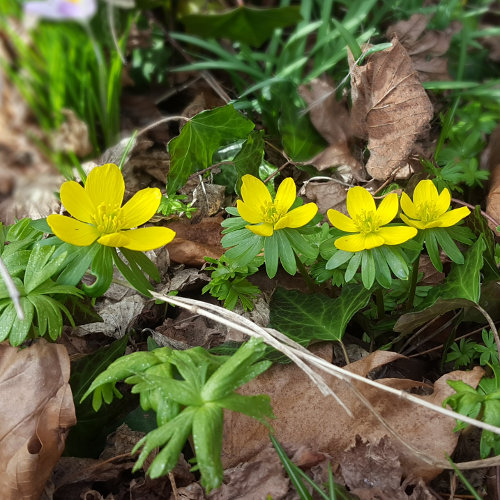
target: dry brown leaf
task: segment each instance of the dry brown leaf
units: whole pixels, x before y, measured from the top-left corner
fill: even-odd
[[[486,212],[500,225],[500,124],[493,132],[490,137],[487,149],[488,151],[488,165],[490,172],[489,190],[487,198]],[[496,230],[496,226],[492,221],[488,221],[491,228],[496,231],[498,237],[500,233]]]
[[[413,14],[408,21],[400,21],[389,27],[386,32],[386,36],[390,39],[395,36],[407,51],[409,55],[421,81],[440,80],[450,80],[447,68],[447,59],[442,57],[448,50],[450,45],[452,36],[461,29],[460,23],[454,22],[444,31],[430,30],[426,31],[429,18],[422,14]]]
[[[370,442],[377,442],[389,432],[358,399],[348,384],[333,377],[324,377],[330,386],[355,416],[350,418],[333,399],[322,396],[302,371],[294,365],[284,366],[275,366],[245,386],[241,392],[245,394],[269,394],[276,418],[273,422],[276,437],[285,447],[291,445],[296,447],[303,445],[315,450],[329,454],[338,459],[343,451],[353,444],[356,434]],[[456,446],[458,435],[453,432],[455,420],[387,393],[383,393],[369,385],[353,383],[393,430],[408,443],[429,457],[441,460],[444,452],[451,454]],[[228,412],[225,417],[223,459],[226,466],[232,466],[249,458],[265,445],[268,439],[268,432],[265,427],[245,416]],[[397,450],[404,476],[420,477],[428,481],[441,471],[419,458],[391,435],[391,445]],[[433,393],[423,399],[438,405],[454,391],[445,381],[449,379],[459,379],[475,387],[482,376],[482,369],[477,368],[468,372],[456,371],[445,375],[435,382]],[[377,351],[359,361],[347,365],[346,369],[365,376],[371,371],[402,356],[396,353]],[[331,359],[331,347],[322,354],[327,359]],[[380,383],[391,386],[391,379],[380,379]]]
[[[225,470],[223,484],[206,498],[212,500],[260,500],[268,498],[275,500],[280,500],[284,499],[291,500],[293,497],[288,494],[290,480],[285,476],[282,464],[276,452],[272,446],[267,446],[262,451],[254,460],[239,465],[233,468]]]
[[[374,500],[390,498],[392,500],[432,500],[436,497],[431,494],[423,484],[417,484],[417,488],[413,489],[410,496],[404,491],[407,485],[403,480],[404,471],[401,466],[397,449],[392,446],[390,439],[386,436],[382,437],[377,443],[364,442],[358,434],[355,439],[355,444],[343,453],[340,462],[342,476],[351,493],[357,496],[362,500]]]
[[[407,53],[401,44],[394,37],[391,48],[371,55],[364,66],[355,65],[352,55],[348,54],[352,78],[352,94],[353,106],[351,115],[357,136],[367,139],[370,156],[366,169],[371,176],[378,180],[386,180],[400,167],[405,164],[417,138],[427,127],[433,115],[433,107],[420,82]]]
[[[224,253],[224,249],[220,243],[221,237],[221,229],[222,216],[204,218],[194,224],[188,221],[184,220],[173,221],[168,223],[168,227],[176,232],[176,236],[172,242],[168,245],[170,259],[174,262],[196,267],[201,266],[206,263],[204,256],[218,259]]]
[[[320,171],[333,167],[340,166],[349,166],[350,173],[358,180],[362,178],[363,167],[351,154],[348,141],[352,135],[350,124],[350,117],[345,104],[336,100],[334,88],[332,84],[323,80],[315,79],[308,84],[299,86],[299,93],[310,108],[310,119],[315,128],[325,139],[329,145],[325,150],[309,161]]]
[[[315,202],[317,205],[320,213],[326,214],[327,210],[331,208],[346,213],[346,204],[347,190],[346,186],[334,181],[329,181],[325,182],[309,182],[305,187],[305,194],[308,199]]]
[[[76,424],[75,413],[71,389],[69,385],[70,365],[69,357],[64,346],[49,343],[42,339],[22,351],[5,343],[0,344],[0,400],[4,402],[0,407],[0,491],[2,491],[2,500],[34,500],[39,498],[46,482],[64,449],[65,439],[70,427]]]

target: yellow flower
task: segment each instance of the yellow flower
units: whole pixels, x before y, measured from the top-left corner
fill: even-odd
[[[175,232],[165,227],[151,227],[132,229],[147,222],[156,212],[161,200],[160,190],[156,188],[147,188],[139,191],[122,207],[125,185],[121,171],[114,163],[96,167],[89,173],[84,187],[74,181],[64,182],[59,193],[65,209],[75,218],[55,214],[47,216],[47,222],[57,237],[66,242],[76,246],[89,246],[96,241],[101,245],[113,247],[121,247],[137,251],[146,251],[158,248],[170,242],[175,237]]]
[[[434,184],[431,180],[421,180],[415,188],[413,195],[413,202],[406,193],[403,193],[401,199],[401,206],[405,214],[401,214],[401,219],[407,224],[420,230],[429,228],[442,227],[449,227],[454,225],[462,219],[469,215],[470,211],[467,207],[463,207],[449,211],[451,196],[449,192],[446,188],[439,194]]]
[[[310,222],[317,213],[318,207],[313,203],[308,203],[289,211],[296,198],[296,187],[293,179],[287,178],[281,183],[277,191],[274,201],[264,183],[256,177],[247,174],[242,177],[241,195],[244,201],[237,200],[237,208],[241,217],[251,225],[244,226],[257,235],[269,237],[273,235],[274,231],[285,228],[298,228]]]
[[[398,199],[395,193],[387,195],[377,209],[372,195],[365,188],[357,186],[349,190],[347,194],[347,208],[350,218],[338,211],[332,209],[328,210],[327,215],[332,225],[343,231],[356,234],[340,237],[335,242],[336,248],[349,252],[357,252],[385,245],[398,245],[414,237],[417,233],[416,229],[405,226],[382,227],[389,223],[396,217],[398,210]]]

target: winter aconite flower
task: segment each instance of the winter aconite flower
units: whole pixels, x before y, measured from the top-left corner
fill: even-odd
[[[470,214],[470,210],[466,206],[448,211],[451,200],[451,196],[449,192],[445,187],[439,195],[434,183],[430,180],[422,180],[417,185],[413,194],[413,202],[406,193],[403,193],[401,199],[401,206],[404,212],[401,216],[402,220],[408,225],[421,230],[431,228],[444,227],[448,227],[452,226]]]
[[[357,186],[349,190],[347,194],[347,209],[351,219],[337,210],[329,209],[327,214],[332,225],[341,230],[352,234],[338,238],[335,242],[336,247],[347,252],[358,252],[385,245],[398,245],[414,237],[418,233],[414,227],[400,226],[384,227],[396,217],[398,210],[398,199],[395,193],[390,194],[385,197],[377,209],[372,195],[365,188]]]
[[[286,228],[296,228],[304,226],[313,219],[317,212],[318,208],[315,203],[308,203],[289,211],[296,199],[296,187],[292,178],[286,178],[279,186],[274,200],[263,182],[254,176],[246,174],[242,178],[241,194],[243,201],[237,200],[237,209],[240,216],[250,225],[244,226],[257,235],[268,237],[272,236],[275,231]]]
[[[93,17],[97,8],[97,4],[96,0],[48,0],[44,1],[29,1],[24,4],[24,13],[52,20],[69,20],[86,21]]]
[[[74,218],[55,214],[48,216],[47,222],[57,237],[66,242],[76,246],[89,246],[96,241],[103,246],[120,247],[136,251],[146,251],[158,248],[170,242],[175,237],[175,232],[165,227],[151,227],[132,229],[145,223],[156,213],[161,200],[160,190],[156,188],[147,188],[139,191],[122,207],[125,185],[121,171],[116,164],[108,164],[94,168],[89,174],[84,188],[75,181],[67,181],[61,186],[60,195],[63,205]]]

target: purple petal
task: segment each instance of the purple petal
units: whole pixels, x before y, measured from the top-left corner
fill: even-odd
[[[95,13],[97,8],[96,0],[81,0],[77,2],[73,2],[66,0],[48,0],[46,1],[35,1],[27,2],[24,6],[25,13],[35,15],[44,18],[54,20],[59,20],[72,19],[82,21],[90,19]]]

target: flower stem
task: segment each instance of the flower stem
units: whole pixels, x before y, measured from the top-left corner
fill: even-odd
[[[377,307],[377,316],[379,320],[383,319],[383,318],[385,314],[385,307],[384,302],[383,293],[381,288],[378,288],[375,292],[376,303]]]
[[[413,306],[415,295],[418,277],[419,265],[419,260],[420,254],[415,260],[412,267],[410,286],[408,297],[405,310],[407,311],[411,309]]]
[[[307,270],[302,262],[295,252],[294,253],[298,269],[309,289],[313,292],[317,291],[317,286],[307,271]]]

